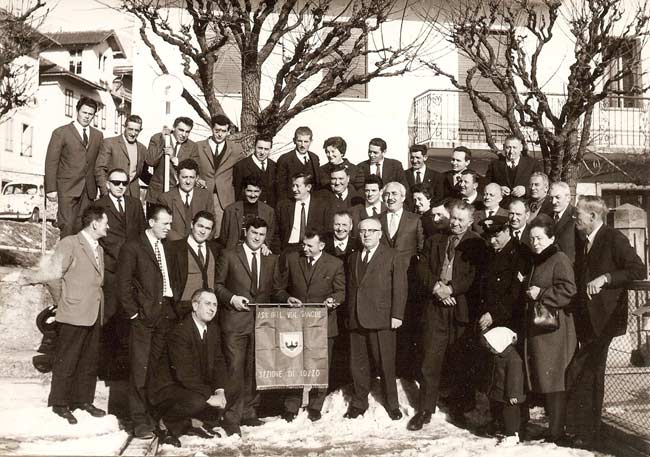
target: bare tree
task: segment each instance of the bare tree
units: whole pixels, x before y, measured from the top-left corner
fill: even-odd
[[[36,52],[39,46],[45,39],[35,28],[41,22],[44,16],[36,18],[36,12],[45,6],[45,0],[39,0],[18,15],[9,10],[0,9],[0,120],[16,109],[28,104],[35,88],[33,83],[34,69],[28,65],[18,61],[20,57],[32,55]]]
[[[456,49],[470,60],[471,66],[465,75],[456,75],[431,62],[426,63],[435,73],[446,76],[456,88],[466,93],[483,128],[488,145],[496,153],[499,149],[490,118],[499,117],[509,131],[523,139],[533,141],[540,149],[546,170],[553,181],[562,180],[576,186],[578,168],[592,142],[592,116],[596,105],[611,97],[637,95],[646,91],[640,72],[641,48],[648,36],[648,9],[645,3],[632,8],[622,0],[545,0],[541,1],[517,0],[465,0],[447,12],[444,19],[434,25]],[[564,93],[560,100],[547,93],[540,69],[553,63],[549,43],[554,39],[571,41],[572,59],[564,85]],[[489,81],[495,93],[486,92],[478,80]],[[626,66],[616,65],[621,56],[625,56]]]
[[[134,14],[141,21],[140,35],[163,73],[169,73],[169,65],[150,38],[156,36],[175,49],[182,60],[183,74],[194,82],[198,90],[198,95],[185,88],[182,97],[206,123],[213,115],[224,112],[215,87],[216,78],[221,77],[218,70],[227,51],[234,53],[241,66],[241,92],[242,106],[240,124],[242,132],[249,137],[256,132],[275,134],[291,119],[303,111],[339,95],[351,87],[364,84],[375,78],[400,75],[412,69],[418,47],[424,39],[424,33],[418,42],[402,43],[401,36],[391,38],[393,45],[385,44],[382,28],[391,21],[399,21],[409,11],[408,1],[382,0],[265,0],[252,1],[202,0],[166,1],[162,0],[123,0],[123,9]],[[261,102],[260,92],[263,78],[271,81],[272,92],[268,101]],[[358,72],[359,62],[368,61],[368,71]],[[273,53],[282,55],[278,61],[267,66]],[[175,7],[182,14],[172,14],[170,8]]]

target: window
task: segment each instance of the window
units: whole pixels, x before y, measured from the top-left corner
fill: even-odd
[[[69,71],[75,74],[81,74],[82,70],[82,50],[74,50],[70,52]]]
[[[22,124],[21,145],[21,156],[27,157],[31,157],[32,155],[33,131],[33,127],[26,124]]]
[[[368,71],[368,62],[367,55],[363,54],[354,58],[350,64],[348,74],[347,72],[346,77],[357,75],[365,75]],[[337,98],[367,98],[367,84],[359,84],[351,87],[342,92]],[[361,31],[353,28],[350,38],[341,47],[341,53],[349,53],[359,38]],[[367,40],[363,39],[363,48],[365,52],[368,47]]]
[[[73,115],[74,99],[74,93],[73,91],[69,89],[65,89],[65,116],[70,117],[74,116]]]
[[[13,152],[13,133],[14,123],[12,118],[5,120],[5,147],[4,145],[5,150],[9,152]]]
[[[610,77],[621,74],[621,72],[626,71],[622,78],[610,85],[611,90],[623,92],[608,98],[609,108],[641,108],[642,100],[639,95],[641,91],[642,79],[640,51],[641,47],[639,39],[626,38],[617,39],[607,47],[606,58],[613,58],[612,62],[610,66]]]
[[[114,133],[117,134],[121,132],[119,132],[120,120],[120,115],[117,109],[115,109],[114,116]]]
[[[100,111],[104,108],[100,105],[98,105],[98,112],[96,112],[92,122],[93,123],[93,127],[97,128],[99,124],[98,125],[99,119],[99,111]]]

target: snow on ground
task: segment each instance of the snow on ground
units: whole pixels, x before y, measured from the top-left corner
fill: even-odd
[[[277,417],[265,418],[263,427],[242,427],[243,437],[233,436],[206,440],[195,437],[180,437],[183,447],[178,449],[168,445],[161,446],[160,454],[168,456],[184,455],[207,456],[386,456],[413,457],[429,456],[478,457],[511,457],[524,455],[528,457],[590,457],[593,453],[581,450],[561,448],[554,445],[532,442],[510,448],[497,447],[495,439],[479,437],[446,422],[444,412],[435,413],[431,423],[418,432],[408,432],[405,425],[414,412],[407,398],[413,398],[413,386],[406,383],[399,386],[400,402],[405,417],[399,421],[391,421],[373,393],[370,398],[370,406],[364,417],[352,420],[342,418],[347,408],[347,400],[341,391],[333,392],[325,402],[322,420],[312,424],[304,411],[290,424]],[[49,383],[19,381],[4,379],[0,381],[0,396],[3,409],[0,413],[0,454],[29,455],[116,455],[126,436],[113,416],[97,419],[78,411],[74,413],[80,422],[73,427],[54,415],[46,405]],[[105,409],[107,391],[100,381],[97,391],[96,405]],[[475,415],[469,418],[475,422],[486,419]],[[539,416],[541,410],[535,410],[532,417]]]

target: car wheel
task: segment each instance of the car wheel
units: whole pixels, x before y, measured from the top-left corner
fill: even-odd
[[[38,208],[34,208],[31,215],[30,220],[30,222],[39,222],[40,219],[39,214],[39,210]]]

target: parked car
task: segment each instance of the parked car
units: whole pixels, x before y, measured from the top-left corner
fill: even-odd
[[[7,219],[28,220],[35,222],[41,221],[44,213],[44,193],[43,185],[38,183],[19,181],[13,181],[4,185],[0,199],[0,218]],[[57,203],[47,202],[46,220],[55,220],[57,211]]]

